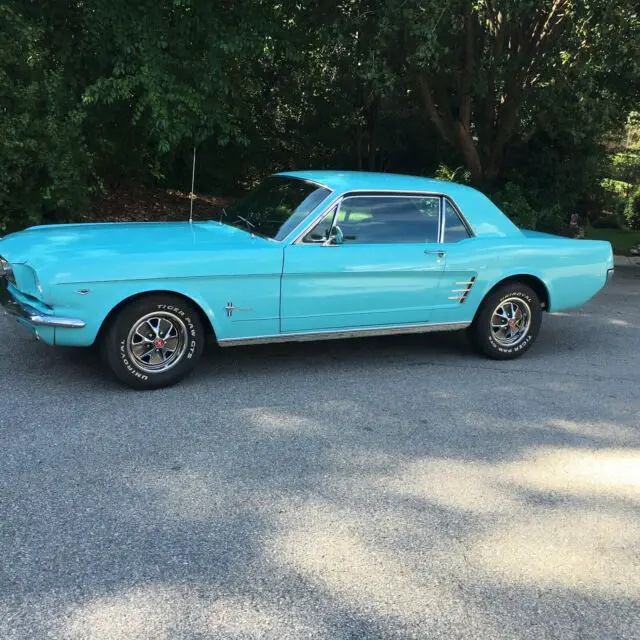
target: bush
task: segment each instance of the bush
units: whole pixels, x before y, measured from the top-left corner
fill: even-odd
[[[507,183],[501,190],[493,195],[492,199],[514,223],[520,228],[558,233],[566,228],[565,217],[560,206],[556,204],[546,208],[534,208],[520,186],[514,183]]]
[[[513,183],[507,183],[500,191],[493,195],[492,199],[515,224],[520,227],[530,229],[536,229],[538,218],[537,212],[531,206],[525,197],[521,187]]]
[[[628,199],[625,207],[624,214],[627,226],[632,230],[640,231],[640,188],[638,186]]]
[[[35,224],[68,218],[76,212],[86,199],[89,160],[82,137],[82,116],[68,99],[68,92],[61,77],[57,72],[47,69],[46,52],[41,48],[40,33],[19,14],[6,5],[0,5],[0,20],[7,35],[0,40],[0,159],[0,237],[7,232]]]
[[[598,217],[591,221],[591,227],[599,229],[620,229],[623,227],[623,223],[618,215],[614,213],[615,214],[602,215]]]
[[[433,176],[435,179],[444,180],[451,182],[457,182],[463,184],[471,184],[471,173],[463,167],[459,166],[455,170],[442,163],[441,162]]]

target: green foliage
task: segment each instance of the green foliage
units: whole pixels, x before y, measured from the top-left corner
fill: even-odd
[[[598,229],[621,229],[623,226],[620,216],[614,213],[615,214],[608,214],[602,215],[598,217],[591,221],[591,227]]]
[[[147,140],[155,142],[159,154],[171,153],[182,143],[197,144],[214,136],[223,147],[232,140],[247,143],[243,128],[248,106],[253,103],[256,92],[261,89],[259,72],[267,43],[261,27],[268,18],[268,11],[259,4],[245,0],[231,3],[222,12],[215,3],[145,0],[114,0],[109,3],[98,3],[87,17],[94,29],[99,26],[108,37],[108,49],[112,51],[112,67],[109,72],[94,79],[83,91],[82,98],[84,105],[129,105],[131,122],[138,126]]]
[[[633,111],[630,115],[625,128],[611,136],[608,142],[611,150],[605,172],[608,177],[604,178],[601,182],[605,195],[604,208],[614,213],[621,226],[627,226],[631,228],[637,228],[638,218],[636,211],[637,192],[640,187],[640,124],[639,115]]]
[[[500,191],[494,194],[492,198],[496,205],[501,208],[504,213],[509,216],[516,225],[522,228],[535,230],[539,219],[538,212],[534,210],[526,198],[521,188],[516,183],[507,183]]]
[[[433,176],[433,177],[437,179],[466,184],[470,184],[471,180],[471,175],[470,171],[461,166],[457,167],[455,170],[442,163],[441,162]]]
[[[605,240],[611,243],[613,247],[614,254],[619,255],[635,255],[630,252],[640,245],[640,231],[632,231],[616,229],[596,229],[588,226],[585,230],[585,235],[588,239]]]
[[[525,194],[520,186],[514,183],[506,183],[501,190],[492,195],[492,199],[496,204],[518,227],[527,229],[554,232],[562,231],[566,224],[561,207],[557,204],[544,208],[535,208]]]
[[[640,184],[640,149],[636,150],[629,149],[613,154],[611,158],[611,174],[616,182],[623,187],[624,195],[629,195],[631,185]]]
[[[86,175],[89,162],[81,137],[82,115],[68,103],[64,85],[59,73],[45,67],[41,38],[43,34],[8,5],[0,5],[0,21],[3,25],[5,38],[0,39],[0,132],[0,200],[0,234],[18,227],[39,223],[53,216],[69,215],[78,209],[86,198]]]
[[[640,186],[630,196],[627,201],[624,212],[624,217],[629,228],[636,231],[640,231]]]
[[[609,178],[604,178],[601,182],[603,188],[608,192],[620,198],[626,198],[629,194],[633,187],[632,183],[620,180]]]
[[[337,168],[403,172],[473,183],[502,197],[525,227],[561,227],[573,211],[594,218],[602,209],[622,213],[631,190],[637,185],[640,130],[636,116],[627,117],[640,100],[640,20],[633,0],[593,0],[587,4],[567,0],[519,1],[352,0],[269,3],[244,0],[220,3],[203,0],[113,0],[109,3],[56,0],[10,0],[0,5],[0,131],[0,234],[10,227],[74,217],[93,192],[135,182],[188,188],[193,146],[198,147],[198,190],[228,194],[252,184],[267,173],[283,168]],[[622,195],[602,178],[630,185]]]
[[[565,0],[520,1],[500,0],[469,2],[458,0],[443,3],[403,0],[396,19],[396,41],[404,42],[404,66],[416,79],[416,87],[427,117],[472,173],[474,183],[491,187],[504,180],[511,150],[539,136],[566,146],[580,146],[623,124],[630,109],[637,104],[640,74],[640,17],[635,3],[628,0],[597,0],[587,3],[576,3]]]

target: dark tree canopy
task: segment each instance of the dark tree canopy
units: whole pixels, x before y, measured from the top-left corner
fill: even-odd
[[[275,169],[298,167],[333,167],[428,174],[463,175],[490,193],[510,182],[528,191],[533,199],[566,210],[581,201],[597,198],[607,159],[607,140],[619,133],[640,101],[640,15],[633,0],[383,0],[305,0],[270,3],[259,0],[81,0],[10,0],[0,5],[0,126],[5,134],[0,142],[0,230],[36,221],[72,218],[93,195],[127,182],[185,187],[189,171],[189,155],[193,146],[199,147],[201,190],[232,191]]]

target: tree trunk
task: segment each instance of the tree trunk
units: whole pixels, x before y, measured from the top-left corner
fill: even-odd
[[[469,131],[458,120],[455,124],[457,130],[456,145],[461,156],[471,175],[472,182],[477,185],[481,185],[484,181],[485,173],[482,161],[476,145]]]
[[[369,104],[366,110],[366,120],[369,137],[368,152],[368,171],[376,171],[377,150],[379,133],[380,113],[380,101],[376,96]]]
[[[425,109],[430,119],[444,140],[448,142],[457,149],[466,166],[469,170],[474,184],[482,184],[484,177],[483,164],[475,142],[467,126],[458,118],[454,118],[447,105],[439,109],[436,105],[429,80],[424,75],[420,75],[418,79],[420,91]],[[463,112],[464,117],[471,118],[471,102]],[[441,99],[438,103],[443,104],[446,99],[445,92],[441,91]]]
[[[414,70],[424,109],[442,139],[455,148],[471,174],[474,184],[488,186],[502,174],[505,152],[518,130],[519,116],[527,92],[535,80],[538,69],[544,65],[548,55],[558,43],[569,23],[571,0],[555,0],[546,8],[532,6],[530,19],[524,20],[522,14],[487,2],[484,9],[474,9],[471,1],[467,0],[462,9],[462,28],[459,33],[459,62],[448,68]],[[473,85],[479,70],[484,70],[486,82],[480,90]]]

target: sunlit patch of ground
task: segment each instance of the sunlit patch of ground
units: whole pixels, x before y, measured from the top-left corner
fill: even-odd
[[[636,436],[637,431],[628,426],[612,422],[592,421],[588,423],[565,419],[552,419],[548,421],[548,427],[569,433],[587,437],[607,439],[615,438],[623,441],[628,440],[633,441]]]
[[[243,410],[254,429],[266,434],[277,435],[285,433],[311,433],[316,434],[330,431],[328,426],[320,422],[295,414],[291,414],[280,409],[265,408],[262,407]]]
[[[267,555],[291,570],[298,572],[310,583],[327,592],[351,611],[382,620],[392,628],[401,628],[406,624],[419,628],[426,634],[446,629],[465,628],[465,633],[488,637],[508,637],[507,629],[496,630],[494,622],[487,613],[471,603],[462,601],[455,575],[464,571],[462,567],[464,560],[456,550],[449,555],[443,548],[425,548],[419,552],[423,557],[425,570],[420,571],[401,559],[389,547],[390,539],[383,536],[370,538],[356,512],[343,511],[338,514],[332,504],[315,502],[307,505],[302,514],[298,513],[294,523],[285,517],[280,520],[280,534],[267,551]],[[449,573],[455,577],[443,574],[442,567],[445,562]]]
[[[545,512],[536,511],[528,517],[520,518],[471,545],[469,558],[483,567],[490,576],[512,583],[546,588],[555,587],[575,590],[582,594],[634,598],[640,597],[640,569],[636,552],[640,546],[640,523],[635,512],[621,512],[615,515],[589,509],[573,509],[559,508]]]
[[[532,457],[520,463],[509,463],[497,471],[504,470],[514,484],[519,484],[538,490],[559,492],[587,497],[600,495],[640,502],[640,449],[603,449],[595,451],[568,448],[558,449],[543,449],[536,450]]]
[[[197,587],[169,586],[158,583],[124,590],[116,595],[105,595],[75,607],[68,613],[61,629],[61,636],[67,640],[169,640],[177,636],[178,630],[187,626],[192,630],[192,637],[214,640],[221,638],[255,638],[260,637],[279,638],[294,631],[300,637],[316,636],[324,631],[321,623],[310,618],[305,619],[270,602],[240,597],[211,598],[204,589]]]
[[[70,612],[68,619],[63,626],[63,635],[72,640],[87,638],[94,640],[110,639],[135,640],[152,637],[162,640],[170,638],[170,630],[177,622],[184,605],[182,594],[178,591],[161,585],[144,587],[139,587],[117,594],[95,599]]]
[[[559,449],[540,448],[533,451],[522,461],[491,464],[487,463],[428,459],[411,463],[396,475],[376,480],[376,487],[479,516],[500,516],[499,524],[491,528],[490,533],[464,540],[469,559],[483,569],[488,577],[535,586],[571,588],[581,592],[634,598],[640,596],[640,519],[636,508],[640,503],[640,450],[615,449],[594,451],[567,448]]]

